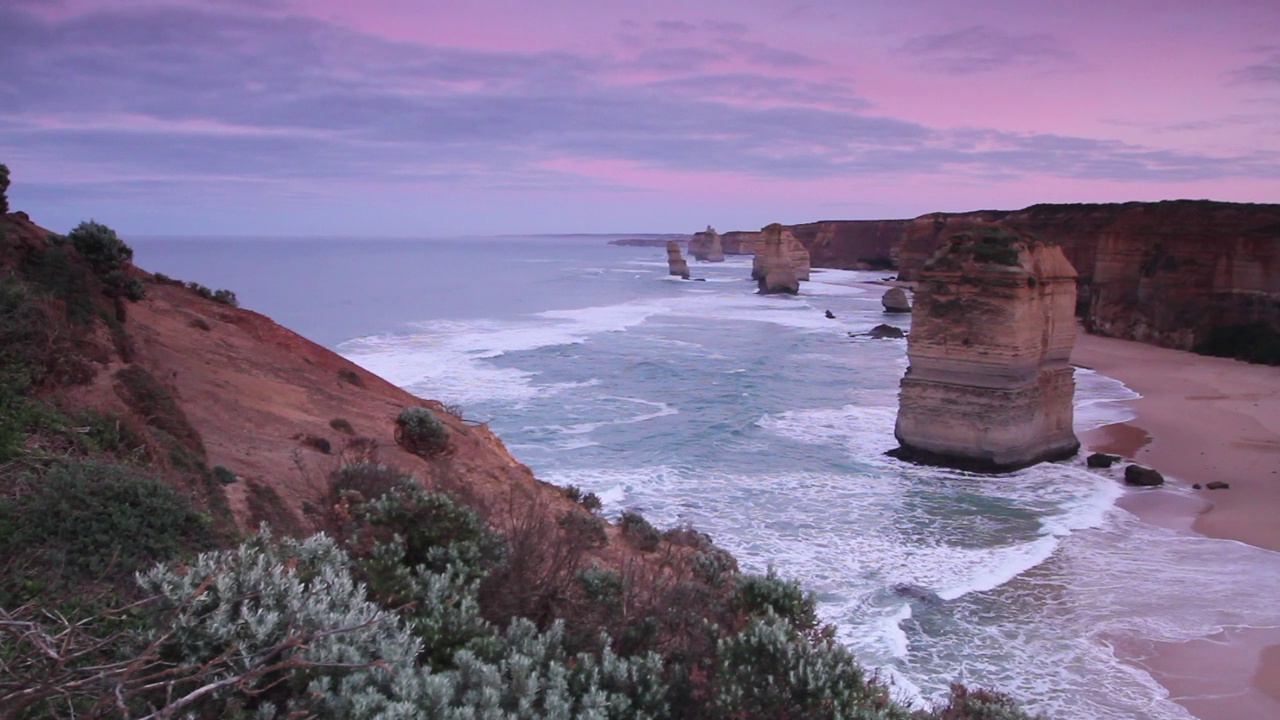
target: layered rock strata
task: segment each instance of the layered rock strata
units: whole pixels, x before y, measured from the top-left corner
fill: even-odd
[[[706,230],[695,234],[691,237],[688,247],[690,255],[697,260],[707,262],[722,262],[726,259],[720,235],[709,225]]]
[[[1187,350],[1205,340],[1214,328],[1264,323],[1280,331],[1280,205],[1181,200],[1152,203],[1036,205],[1018,211],[983,211],[959,214],[937,213],[910,220],[898,245],[899,279],[916,280],[926,259],[954,234],[994,222],[1056,243],[1079,273],[1077,311],[1089,332]]]
[[[813,267],[856,270],[887,269],[895,266],[892,257],[893,246],[902,238],[908,220],[870,220],[866,221],[825,221],[789,226],[795,237],[809,253]]]
[[[902,447],[890,453],[903,459],[997,473],[1074,455],[1080,446],[1073,432],[1073,369],[1068,362],[1074,339],[1075,271],[1057,245],[990,225],[951,237],[921,269],[908,342],[909,369],[902,381],[895,435]]]
[[[687,261],[683,257],[681,253],[679,243],[675,241],[669,241],[667,244],[667,254],[668,258],[669,274],[673,276],[678,276],[684,279],[690,279],[690,274]]]
[[[721,235],[722,248],[726,255],[753,255],[756,251],[756,246],[763,234],[759,231],[731,231]]]
[[[800,280],[794,265],[793,252],[784,238],[782,225],[772,224],[762,230],[762,238],[756,248],[752,277],[757,280],[759,293],[764,294],[784,293],[793,294],[798,293]]]

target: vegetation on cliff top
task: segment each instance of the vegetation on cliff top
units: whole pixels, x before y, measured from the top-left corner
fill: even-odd
[[[1,244],[0,323],[0,586],[0,714],[5,717],[662,718],[1024,718],[1007,697],[955,689],[946,706],[911,711],[865,671],[817,618],[813,596],[789,580],[740,573],[732,556],[689,527],[660,532],[637,514],[628,514],[618,535],[621,561],[596,552],[611,542],[593,495],[576,492],[578,505],[529,498],[500,509],[470,503],[467,477],[453,477],[449,492],[432,492],[403,471],[365,460],[340,460],[314,500],[309,537],[288,537],[267,526],[245,539],[230,522],[224,487],[243,483],[251,509],[272,487],[207,465],[203,441],[161,379],[164,373],[131,360],[129,324],[118,311],[126,294],[116,278],[132,278],[131,250],[104,226],[88,222],[65,240]],[[448,463],[449,431],[428,408],[410,408],[399,424],[411,447],[432,463]],[[123,365],[108,378],[128,417],[97,413],[76,405],[74,389],[93,380],[108,361]]]
[[[1000,226],[991,225],[965,232],[952,235],[947,243],[939,248],[924,264],[924,270],[959,270],[964,262],[973,262],[1017,267],[1020,263],[1020,252],[1026,242],[1019,233]]]

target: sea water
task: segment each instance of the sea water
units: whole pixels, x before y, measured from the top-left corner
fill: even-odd
[[[632,508],[663,527],[686,522],[710,534],[750,571],[773,569],[810,587],[839,638],[906,702],[930,702],[945,697],[949,681],[1001,689],[1054,718],[1191,718],[1146,672],[1118,660],[1110,642],[1127,637],[1172,641],[1204,637],[1229,626],[1280,626],[1280,554],[1142,523],[1114,503],[1125,491],[1115,470],[1090,471],[1080,458],[995,476],[921,467],[890,459],[899,381],[906,367],[905,340],[873,340],[862,334],[884,321],[909,331],[909,316],[883,315],[876,273],[816,270],[797,296],[756,296],[748,257],[730,257],[724,264],[692,263],[693,282],[669,277],[663,248],[610,247],[603,239],[544,237],[415,241],[135,241],[139,265],[239,293],[241,301],[416,394],[457,404],[469,419],[486,421],[541,479],[598,493],[610,515]],[[1132,418],[1124,402],[1137,396],[1115,380],[1080,368],[1076,373],[1076,422],[1078,431]]]

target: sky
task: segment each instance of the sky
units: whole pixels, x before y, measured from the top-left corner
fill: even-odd
[[[1275,0],[801,0],[0,0],[0,160],[12,170],[11,205],[59,232],[91,216],[127,235],[452,236],[469,234],[683,232],[758,228],[771,222],[912,217],[929,212],[1022,207],[1039,202],[1107,202],[1193,198],[1280,203],[1280,3]]]

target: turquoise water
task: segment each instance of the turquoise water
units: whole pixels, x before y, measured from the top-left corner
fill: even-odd
[[[544,480],[581,486],[602,496],[609,514],[636,508],[660,526],[689,521],[732,551],[748,570],[774,568],[811,586],[840,637],[906,700],[940,698],[950,680],[1002,688],[1056,718],[1189,718],[1145,672],[1115,660],[1108,641],[1122,635],[1172,641],[1206,636],[1225,626],[1280,626],[1280,555],[1228,541],[1214,540],[1143,524],[1113,503],[1124,492],[1114,473],[1087,470],[1080,459],[992,477],[913,466],[883,456],[892,446],[897,384],[906,366],[905,341],[849,337],[886,321],[908,329],[909,319],[880,313],[879,291],[856,285],[878,274],[819,270],[796,297],[758,297],[748,277],[750,258],[692,266],[697,283],[668,278],[663,249],[610,247],[597,237],[423,241],[134,242],[139,265],[238,292],[244,306],[256,309],[419,395],[460,404],[469,418],[489,421],[515,455]],[[1129,418],[1124,401],[1135,396],[1117,381],[1081,369],[1077,374],[1077,427],[1082,429]]]

